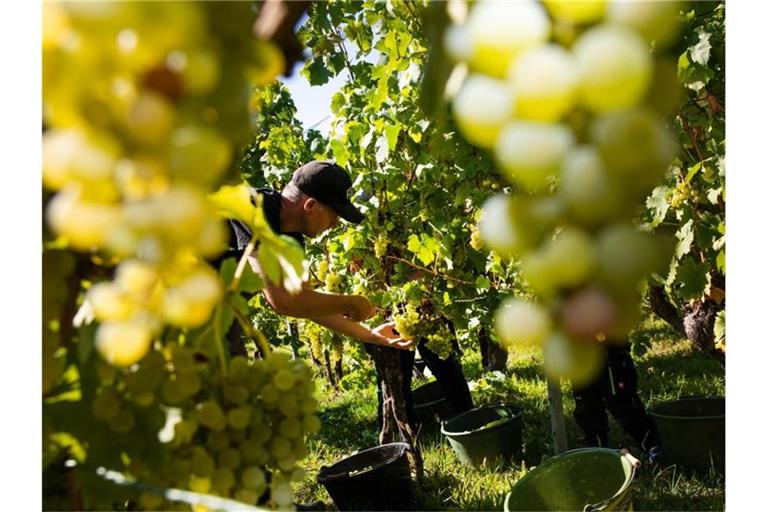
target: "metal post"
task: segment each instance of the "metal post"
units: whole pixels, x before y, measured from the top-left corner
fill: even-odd
[[[550,413],[551,424],[553,439],[554,454],[556,455],[567,451],[567,441],[562,403],[562,397],[560,383],[560,379],[547,379],[547,383]]]

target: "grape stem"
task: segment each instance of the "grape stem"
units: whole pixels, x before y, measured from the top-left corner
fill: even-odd
[[[227,374],[227,370],[226,357],[223,346],[224,342],[224,337],[221,331],[221,321],[222,307],[220,303],[216,307],[214,314],[213,324],[215,343],[217,349],[217,353],[221,367],[222,373],[225,377]]]
[[[248,320],[234,305],[230,304],[230,306],[235,317],[245,332],[247,336],[255,342],[264,359],[268,358],[271,352],[271,350],[268,342],[261,332],[255,329]]]
[[[425,267],[420,266],[408,261],[408,260],[396,256],[389,255],[388,254],[386,258],[402,262],[418,270],[421,270],[430,274],[437,277],[456,282],[469,285],[473,285],[476,283],[456,278],[452,276],[438,273]]]
[[[248,246],[245,249],[239,261],[234,275],[232,281],[229,286],[229,291],[233,292],[237,290],[240,281],[245,268],[246,263],[253,252],[255,248],[256,238],[256,234],[254,234],[249,242]]]

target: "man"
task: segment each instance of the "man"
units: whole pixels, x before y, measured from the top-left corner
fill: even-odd
[[[298,168],[281,193],[267,188],[257,189],[251,192],[261,194],[264,216],[275,233],[291,236],[304,246],[304,236],[311,238],[337,226],[340,218],[355,224],[360,223],[365,217],[349,200],[352,183],[346,171],[334,163],[323,161],[312,161]],[[364,296],[331,294],[314,291],[306,282],[298,294],[290,294],[279,284],[274,283],[265,277],[264,296],[275,312],[282,315],[308,319],[334,331],[366,343],[409,350],[414,341],[400,339],[394,334],[391,322],[372,329],[360,323],[374,315],[376,307]],[[224,257],[234,255],[241,256],[250,241],[252,233],[244,223],[236,220],[229,220],[231,230],[230,250]],[[232,354],[244,354],[245,350],[240,335],[239,325],[235,322],[227,335]],[[255,254],[248,259],[253,270],[264,277]]]
[[[608,426],[607,409],[626,432],[631,435],[646,453],[651,463],[660,456],[660,439],[654,423],[647,415],[643,403],[638,394],[637,383],[638,379],[636,369],[630,353],[630,345],[618,346],[607,344],[606,349],[606,362],[600,375],[593,383],[582,387],[572,387],[575,404],[574,417],[583,432],[586,446],[605,446],[608,441]]]

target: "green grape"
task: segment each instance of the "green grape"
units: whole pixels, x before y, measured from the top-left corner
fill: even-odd
[[[269,426],[265,423],[259,423],[261,424],[251,426],[250,435],[253,441],[261,443],[267,441],[271,436],[271,432]]]
[[[507,298],[496,312],[495,317],[496,331],[502,343],[508,346],[517,345],[541,345],[549,335],[552,329],[552,323],[549,315],[545,308],[541,305],[515,298]]]
[[[541,6],[532,2],[484,2],[475,4],[470,11],[467,23],[468,37],[472,48],[470,66],[483,73],[500,78],[505,76],[509,67],[524,50],[540,45],[549,37],[551,27],[545,11]]]
[[[126,433],[132,431],[135,425],[135,416],[131,410],[123,407],[121,407],[116,414],[107,421],[111,429],[119,433]]]
[[[492,148],[503,126],[512,116],[514,112],[515,100],[512,90],[505,82],[479,74],[471,74],[464,82],[461,89],[453,100],[453,111],[458,128],[464,137],[471,143],[486,148]]]
[[[581,77],[581,98],[583,105],[595,113],[601,113],[634,107],[643,98],[649,85],[652,71],[652,61],[648,45],[632,30],[623,26],[614,24],[602,24],[588,30],[577,40],[573,47],[573,52],[578,63]]]
[[[315,412],[317,408],[317,400],[313,397],[310,396],[301,402],[300,409],[303,414],[311,414]]]
[[[449,335],[448,330],[441,329],[440,333],[428,335],[426,345],[431,351],[438,355],[439,358],[444,360],[451,356],[453,349]]]
[[[113,282],[99,282],[90,287],[87,293],[87,299],[93,310],[94,316],[98,319],[104,321],[112,320],[115,321],[121,321],[128,320],[134,312],[135,307]]]
[[[261,398],[265,405],[272,407],[276,405],[277,402],[280,395],[279,391],[271,384],[265,384],[261,389]]]
[[[134,320],[122,322],[111,321],[103,323],[99,326],[96,336],[96,349],[107,362],[116,366],[127,367],[141,360],[148,353],[152,340],[152,333],[146,324]]]
[[[388,238],[386,233],[379,234],[374,242],[374,252],[377,259],[381,259],[385,257],[387,252],[387,248],[389,244]]]
[[[599,375],[604,363],[605,357],[604,349],[600,344],[591,341],[585,342],[572,341],[561,333],[556,332],[547,338],[542,347],[545,373],[551,378],[568,378],[574,386],[584,387],[594,381]]]
[[[252,366],[245,379],[245,383],[252,394],[257,394],[258,392],[265,383],[266,373],[264,370],[263,366],[258,365],[259,361]]]
[[[182,403],[187,397],[180,388],[176,379],[167,378],[163,383],[161,389],[161,395],[164,401],[169,404],[174,405]]]
[[[251,368],[247,358],[243,356],[236,356],[231,359],[229,363],[229,370],[228,377],[232,382],[239,383],[243,383],[249,375]]]
[[[291,508],[293,501],[293,493],[289,482],[277,482],[276,478],[272,485],[271,494],[271,498],[274,503],[276,503],[279,508]]]
[[[565,49],[555,44],[549,44],[532,48],[523,53],[517,61],[510,69],[510,77],[516,100],[516,118],[544,122],[558,122],[575,104],[579,78],[579,71],[574,57]]]
[[[181,442],[190,442],[194,436],[197,431],[198,427],[198,422],[192,418],[188,418],[190,419],[185,419],[177,423],[174,428],[175,430],[175,436],[178,436]]]
[[[256,492],[252,490],[248,489],[242,489],[237,491],[235,495],[235,499],[240,502],[255,505],[261,494],[261,492]]]
[[[605,15],[608,2],[605,0],[543,0],[543,3],[552,16],[556,20],[571,24],[583,24],[595,22],[601,20]]]
[[[607,14],[608,21],[626,25],[634,29],[645,37],[648,42],[653,42],[656,48],[665,48],[676,40],[681,27],[676,19],[681,7],[681,2],[676,1],[656,2],[635,2],[610,2]]]
[[[296,378],[291,370],[283,369],[274,374],[273,383],[275,387],[278,391],[287,391],[291,389],[296,381]]]
[[[250,418],[251,408],[246,406],[247,407],[239,407],[229,410],[227,414],[227,421],[230,427],[234,429],[243,429],[247,427],[250,422]]]
[[[549,243],[545,249],[550,268],[556,281],[560,286],[568,288],[581,284],[590,278],[596,266],[596,256],[592,240],[586,232],[574,227],[565,227],[554,240]]]
[[[339,275],[335,273],[331,272],[327,274],[325,281],[325,285],[326,289],[330,292],[335,291],[339,283],[340,279]]]
[[[294,396],[288,393],[282,393],[278,399],[277,404],[277,409],[283,414],[288,417],[295,416],[299,411],[299,407]]]
[[[243,429],[234,429],[229,431],[229,436],[232,443],[236,444],[245,440],[248,435],[247,430]]]
[[[303,422],[303,426],[305,431],[309,434],[313,434],[319,432],[321,428],[321,423],[318,417],[312,414],[304,417]]]
[[[241,455],[243,463],[248,464],[253,464],[268,457],[264,448],[263,442],[258,442],[253,438],[247,438],[237,446]]]
[[[190,476],[188,485],[190,490],[194,492],[201,493],[208,493],[211,488],[211,479],[208,477],[201,477],[194,474]]]
[[[54,232],[65,237],[73,249],[84,251],[88,251],[104,245],[109,233],[119,225],[121,212],[118,207],[112,204],[106,204],[84,201],[78,188],[67,187],[56,195],[48,204],[46,212],[46,218],[49,225]]]
[[[190,350],[176,345],[171,348],[171,358],[174,371],[180,375],[191,374],[195,372],[197,368],[194,353]]]
[[[246,403],[249,396],[249,392],[247,387],[243,385],[225,385],[223,389],[223,393],[225,400],[229,403],[240,405]]]
[[[226,423],[226,419],[222,410],[218,403],[212,400],[208,400],[197,404],[195,410],[196,419],[204,426],[213,430],[219,430],[223,429]]]
[[[219,452],[229,446],[230,441],[228,433],[225,431],[217,431],[213,430],[208,433],[206,441],[206,446],[215,452]]]
[[[289,472],[295,467],[296,461],[296,457],[291,455],[277,459],[277,467],[281,469],[281,470],[285,472]]]
[[[302,423],[298,420],[294,418],[287,418],[280,423],[279,427],[279,431],[281,435],[285,437],[290,439],[294,439],[300,437],[302,430]]]
[[[123,120],[126,132],[133,141],[142,145],[159,145],[165,142],[175,124],[175,113],[173,105],[162,95],[147,91],[139,94],[127,111]]]
[[[276,436],[272,441],[270,445],[270,450],[272,455],[275,459],[279,459],[286,456],[291,453],[291,444],[290,440],[280,436]]]
[[[266,479],[263,471],[259,468],[255,466],[252,466],[245,469],[241,474],[242,485],[247,489],[259,491],[263,490],[266,486]]]
[[[227,496],[236,482],[234,473],[231,469],[220,467],[215,469],[211,478],[211,486],[220,494]]]
[[[183,181],[192,180],[195,184],[206,187],[211,185],[217,181],[230,163],[232,156],[232,149],[229,143],[217,132],[209,128],[192,125],[177,128],[171,136],[168,146],[169,172],[173,178]]]
[[[542,123],[527,121],[513,121],[506,124],[502,129],[496,141],[495,148],[495,157],[500,167],[507,175],[511,179],[518,183],[526,190],[532,192],[542,190],[547,184],[558,176],[561,163],[566,152],[574,143],[574,137],[569,128],[564,125]]]
[[[616,290],[631,289],[650,272],[660,268],[663,260],[657,248],[653,235],[641,232],[629,224],[616,224],[604,229],[597,237],[597,255],[600,280],[610,288]]]
[[[108,421],[114,418],[120,410],[120,399],[116,392],[109,388],[102,388],[93,400],[91,409],[94,416],[103,420]]]
[[[324,282],[327,276],[328,270],[328,260],[324,259],[318,263],[317,272],[317,276],[318,280]]]
[[[190,469],[192,474],[198,477],[209,477],[213,472],[215,468],[215,464],[214,460],[203,447],[195,446],[192,450],[192,456],[190,462]]]
[[[233,470],[239,467],[241,462],[241,458],[239,452],[233,448],[224,448],[218,455],[218,467],[224,468],[228,469]]]
[[[191,396],[201,389],[201,380],[197,373],[186,373],[184,374],[178,374],[176,380],[176,385],[180,393],[181,393],[185,396]]]

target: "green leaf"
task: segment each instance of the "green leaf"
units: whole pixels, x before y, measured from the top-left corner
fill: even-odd
[[[279,283],[290,293],[296,293],[301,290],[302,284],[308,276],[308,268],[304,260],[303,248],[296,240],[287,236],[282,235],[263,239],[260,244],[257,257],[265,276],[274,283]]]
[[[411,234],[408,239],[407,245],[407,249],[413,253],[418,253],[421,247],[421,242],[419,238],[416,234]]]
[[[646,206],[650,209],[652,216],[651,227],[658,227],[664,220],[669,209],[669,204],[667,198],[670,189],[668,187],[660,186],[655,188],[650,196],[646,200]]]
[[[721,309],[717,314],[714,324],[713,332],[714,330],[715,341],[719,341],[725,338],[725,311]]]
[[[389,150],[395,150],[397,146],[398,137],[401,130],[401,124],[388,124],[385,128],[385,133]]]
[[[725,249],[723,249],[718,252],[716,259],[716,263],[718,271],[724,274],[726,269],[725,268],[726,261],[725,254]]]
[[[251,229],[255,229],[255,224],[254,220],[257,208],[253,205],[248,185],[244,183],[236,186],[223,185],[219,190],[208,195],[208,199],[215,209],[217,214],[223,218],[235,218],[247,224]]]
[[[702,162],[697,162],[697,163],[690,167],[686,176],[685,180],[684,180],[686,184],[690,183],[691,180],[696,173],[700,170],[702,166]]]
[[[681,260],[677,270],[677,274],[676,279],[680,286],[679,292],[681,297],[685,299],[695,299],[700,297],[703,293],[707,285],[707,277],[708,269],[706,264],[695,261],[692,257],[688,256]]]
[[[679,240],[675,250],[675,257],[678,259],[689,253],[694,239],[694,230],[693,219],[689,219],[679,230],[676,235]]]
[[[710,56],[711,45],[709,40],[712,34],[706,31],[702,28],[698,29],[699,40],[697,44],[689,49],[692,61],[701,65],[705,65],[708,63]]]
[[[386,161],[389,155],[389,144],[386,135],[381,135],[376,142],[376,152],[375,156],[376,162],[380,164]]]
[[[330,139],[330,147],[334,157],[337,163],[342,167],[347,167],[349,160],[349,153],[346,145],[341,141],[337,139]]]
[[[306,63],[302,69],[301,74],[306,77],[310,85],[314,86],[326,84],[332,75],[328,71],[321,58],[314,58]]]
[[[485,275],[481,275],[477,277],[475,282],[476,286],[478,292],[486,291],[490,289],[490,281]]]

